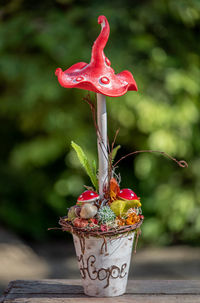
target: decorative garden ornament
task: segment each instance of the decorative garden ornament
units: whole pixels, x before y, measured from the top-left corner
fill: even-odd
[[[101,31],[93,45],[91,59],[89,64],[82,62],[77,63],[63,72],[61,68],[57,68],[55,73],[61,86],[68,88],[77,88],[92,91],[97,93],[97,133],[98,155],[99,164],[98,171],[99,194],[93,191],[87,190],[78,197],[77,202],[77,207],[70,209],[68,218],[61,218],[59,222],[63,230],[71,231],[73,237],[81,275],[85,294],[92,296],[118,296],[125,292],[127,281],[132,248],[135,234],[138,235],[138,231],[142,221],[138,216],[138,221],[127,226],[117,225],[118,219],[108,204],[109,200],[111,201],[115,200],[120,190],[118,183],[114,178],[108,179],[109,172],[108,166],[109,162],[107,142],[107,122],[106,101],[105,96],[118,97],[123,95],[130,90],[136,91],[137,87],[136,83],[131,73],[126,70],[116,75],[111,65],[111,63],[104,53],[104,49],[108,40],[110,31],[109,24],[105,16],[98,16],[98,23],[101,24]],[[110,192],[110,197],[108,197],[108,192]]]
[[[121,189],[118,194],[118,198],[122,199],[123,200],[138,200],[139,198],[137,196],[131,189],[125,188],[126,189]]]
[[[109,24],[105,16],[98,16],[98,23],[101,24],[101,31],[93,45],[91,59],[90,63],[80,62],[75,64],[63,72],[61,68],[57,68],[55,73],[61,86],[68,88],[77,88],[92,91],[97,93],[97,112],[98,134],[98,147],[99,169],[99,187],[100,199],[103,200],[105,191],[108,186],[108,162],[107,139],[107,122],[106,101],[105,96],[118,97],[123,95],[130,90],[137,91],[137,85],[130,71],[125,70],[118,74],[115,74],[110,61],[104,54],[104,49],[109,38],[110,30]]]
[[[92,49],[91,60],[89,64],[84,62],[80,62],[73,65],[63,72],[61,68],[57,68],[55,73],[58,78],[59,83],[66,88],[77,88],[91,91],[112,97],[118,97],[124,95],[127,91],[132,90],[137,91],[137,86],[135,81],[130,71],[125,70],[118,74],[115,74],[114,70],[111,66],[110,60],[106,57],[104,53],[104,49],[107,43],[109,37],[110,31],[109,24],[105,16],[98,16],[98,23],[101,24],[101,31],[98,37],[94,43]]]
[[[87,190],[84,192],[78,197],[77,202],[78,203],[82,203],[80,204],[85,203],[94,202],[98,200],[99,198],[99,194],[95,192],[90,190]]]
[[[98,297],[107,296],[117,296],[125,293],[133,243],[133,241],[136,248],[138,238],[140,234],[140,228],[144,218],[142,214],[141,203],[140,199],[131,189],[125,188],[120,190],[119,182],[114,178],[115,174],[114,169],[119,162],[126,157],[132,155],[142,152],[156,152],[164,155],[176,162],[182,167],[187,167],[187,163],[183,160],[179,161],[163,152],[148,150],[136,151],[128,154],[120,159],[114,164],[112,164],[113,149],[114,143],[108,156],[107,139],[107,122],[106,101],[105,96],[116,97],[123,95],[130,90],[137,91],[137,86],[131,73],[126,70],[118,74],[115,73],[108,58],[104,55],[104,49],[108,40],[110,31],[109,25],[105,16],[99,16],[98,23],[101,24],[101,31],[92,48],[92,53],[91,60],[89,64],[82,62],[76,63],[64,72],[59,67],[56,71],[56,75],[60,84],[64,87],[70,88],[74,87],[91,91],[97,93],[97,128],[98,156],[99,162],[98,173],[99,193],[89,190],[87,190],[78,197],[77,204],[69,209],[68,216],[60,218],[59,223],[63,231],[68,231],[72,233],[74,241],[81,276],[85,294]],[[91,180],[94,187],[98,192],[98,186],[96,176],[96,166],[90,166],[90,164],[80,147],[73,142],[73,146],[81,163],[86,170]]]

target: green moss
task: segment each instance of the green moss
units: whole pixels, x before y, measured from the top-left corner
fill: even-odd
[[[109,206],[104,206],[99,209],[98,214],[97,213],[98,219],[100,224],[104,224],[113,222],[115,220],[116,216],[112,210],[111,210]]]

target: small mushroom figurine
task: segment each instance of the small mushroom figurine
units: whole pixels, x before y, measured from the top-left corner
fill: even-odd
[[[81,194],[78,198],[77,200],[77,204],[79,204],[83,205],[83,204],[97,201],[99,198],[99,194],[95,192],[90,190],[87,190]]]
[[[125,188],[126,189],[121,189],[118,194],[118,198],[122,199],[123,200],[129,200],[127,201],[135,200],[139,200],[139,196],[138,198],[137,196],[131,189]]]
[[[134,213],[138,213],[138,210],[135,211],[134,207],[135,208],[141,207],[140,198],[130,189],[126,188],[120,190],[117,196],[117,200],[114,200],[110,205],[111,210],[115,213],[117,217],[120,217],[124,215],[125,214],[133,213],[133,209],[134,211]]]

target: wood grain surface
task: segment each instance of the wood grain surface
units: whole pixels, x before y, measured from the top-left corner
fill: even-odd
[[[118,303],[122,302],[143,303],[165,303],[169,302],[192,303],[200,303],[200,280],[129,280],[126,294],[120,297],[106,298],[94,298],[84,295],[80,280],[24,280],[17,280],[9,283],[8,287],[4,294],[0,300],[1,303],[57,303],[80,302],[78,303],[87,302],[93,302],[98,303],[109,302]]]

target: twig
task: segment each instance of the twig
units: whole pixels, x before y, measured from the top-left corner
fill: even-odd
[[[124,159],[132,155],[134,155],[140,153],[159,153],[163,155],[177,163],[179,166],[184,168],[188,167],[188,163],[184,160],[177,160],[177,159],[162,151],[150,150],[141,150],[133,152],[132,152],[120,158],[113,166],[114,167],[120,162]]]

